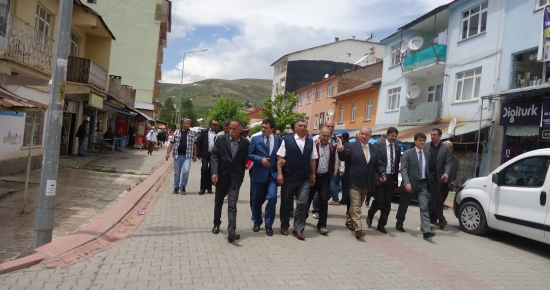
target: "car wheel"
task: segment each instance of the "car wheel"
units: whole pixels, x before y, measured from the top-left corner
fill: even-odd
[[[459,219],[460,229],[465,232],[471,234],[478,235],[482,235],[486,233],[488,229],[487,222],[484,212],[481,206],[477,202],[469,201],[464,204],[460,207],[459,214]]]

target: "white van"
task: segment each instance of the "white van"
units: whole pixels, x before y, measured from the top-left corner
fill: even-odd
[[[550,149],[539,149],[522,154],[510,160],[499,167],[488,176],[468,180],[457,192],[454,203],[454,212],[459,221],[461,230],[474,235],[482,235],[490,228],[501,230],[542,242],[550,244],[550,215],[548,203],[548,194],[550,190],[550,174],[548,170],[550,163]]]

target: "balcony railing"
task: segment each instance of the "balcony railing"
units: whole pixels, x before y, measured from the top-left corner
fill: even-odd
[[[420,68],[438,62],[445,62],[447,46],[445,45],[439,45],[437,44],[425,49],[417,52],[411,55],[406,56],[403,63],[403,69],[405,72]]]
[[[51,75],[52,69],[52,65],[54,40],[13,14],[9,12],[5,14],[4,22],[0,24],[0,49],[6,50],[6,58],[38,70],[48,75]]]
[[[421,125],[440,122],[441,120],[441,112],[442,102],[438,101],[439,102],[432,102],[422,103],[415,105],[401,106],[399,114],[399,126],[416,125]]]
[[[67,81],[72,82],[92,85],[93,86],[102,91],[107,91],[108,79],[108,72],[102,68],[90,59],[81,58],[77,57],[69,56],[67,71]]]

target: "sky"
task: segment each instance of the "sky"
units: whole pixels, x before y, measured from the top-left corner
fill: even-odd
[[[274,70],[270,65],[283,55],[299,50],[332,42],[336,36],[341,40],[350,38],[365,39],[373,32],[375,41],[379,41],[395,32],[398,28],[439,6],[450,2],[450,0],[343,0],[337,1],[321,0],[172,0],[172,29],[168,36],[168,45],[164,53],[162,83],[181,83],[182,60],[185,52],[209,49],[205,52],[185,53],[183,84],[211,78],[230,79],[255,78],[272,79]]]

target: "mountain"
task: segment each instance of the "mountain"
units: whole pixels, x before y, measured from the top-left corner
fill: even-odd
[[[201,81],[183,85],[182,99],[188,98],[192,100],[194,106],[200,108],[210,107],[214,105],[215,101],[218,96],[228,96],[236,99],[243,103],[249,102],[253,104],[259,104],[266,100],[271,94],[272,80],[262,79],[240,79],[234,80],[209,79]],[[156,101],[164,102],[169,97],[173,96],[179,99],[181,84],[160,83],[160,94]]]

